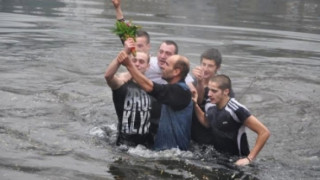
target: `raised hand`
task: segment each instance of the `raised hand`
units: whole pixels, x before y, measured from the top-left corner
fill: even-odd
[[[119,8],[121,3],[121,0],[112,0],[113,6],[114,4],[115,9]]]
[[[192,95],[192,101],[195,103],[197,103],[198,98],[198,94],[196,89],[192,89],[191,91]]]
[[[122,51],[118,54],[117,58],[117,62],[120,64],[124,63],[122,62],[125,61],[126,59],[130,59],[129,58],[128,54],[124,51]]]
[[[125,40],[124,45],[124,51],[128,54],[132,53],[132,52],[135,47],[135,42],[133,38],[127,38],[129,39]]]
[[[201,81],[203,79],[204,73],[203,68],[200,66],[195,67],[192,71],[192,72],[195,78],[199,81]]]

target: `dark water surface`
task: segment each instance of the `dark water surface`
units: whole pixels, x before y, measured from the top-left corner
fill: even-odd
[[[109,29],[114,26],[115,20],[114,10],[110,0],[47,0],[0,0],[0,180],[19,179],[91,179],[267,179],[320,179],[320,46],[320,1],[316,0],[217,0],[213,1],[175,0],[122,0],[125,15],[150,33],[153,55],[162,40],[171,39],[178,42],[181,54],[186,55],[191,61],[194,68],[199,62],[199,56],[206,48],[213,47],[217,48],[223,53],[223,63],[221,71],[231,76],[236,96],[240,102],[246,105],[270,130],[272,134],[266,145],[252,165],[240,168],[233,165],[232,160],[220,155],[211,148],[193,147],[193,151],[186,152],[171,150],[158,153],[147,150],[141,146],[135,148],[115,147],[116,127],[116,115],[113,105],[110,90],[107,86],[103,77],[106,66],[117,54],[121,47],[119,40]],[[249,132],[249,140],[252,148],[255,138],[255,134]]]

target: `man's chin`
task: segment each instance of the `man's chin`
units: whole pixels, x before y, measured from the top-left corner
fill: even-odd
[[[165,77],[162,77],[160,78],[168,82],[169,80],[169,79]]]
[[[210,103],[215,104],[216,104],[216,101],[214,99],[210,99]]]
[[[160,68],[164,68],[165,64],[165,62],[163,62],[159,61],[158,64]]]

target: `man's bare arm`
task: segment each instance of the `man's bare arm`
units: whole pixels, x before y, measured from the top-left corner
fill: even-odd
[[[116,13],[116,19],[119,20],[124,20],[124,18],[121,7],[121,0],[112,0],[112,2],[114,6]]]
[[[192,90],[191,93],[192,91],[192,99],[194,103],[194,108],[198,121],[204,126],[208,128],[209,126],[210,128],[210,125],[205,115],[205,114],[199,106],[197,102],[198,98],[198,95],[196,90]]]
[[[124,54],[122,53],[127,54],[123,51],[122,50],[119,54],[108,66],[105,73],[105,78],[107,82],[107,83],[111,89],[116,89],[118,88],[125,83],[125,80],[122,78],[116,75],[116,73],[118,70],[121,64],[117,62],[121,61],[121,58],[125,58],[126,57],[122,55]]]

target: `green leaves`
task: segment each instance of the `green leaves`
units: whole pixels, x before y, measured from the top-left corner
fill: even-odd
[[[137,30],[141,28],[142,27],[132,24],[132,22],[131,21],[127,22],[127,23],[123,21],[117,21],[114,28],[112,28],[112,32],[119,36],[123,41],[130,37],[135,39],[136,34]]]

